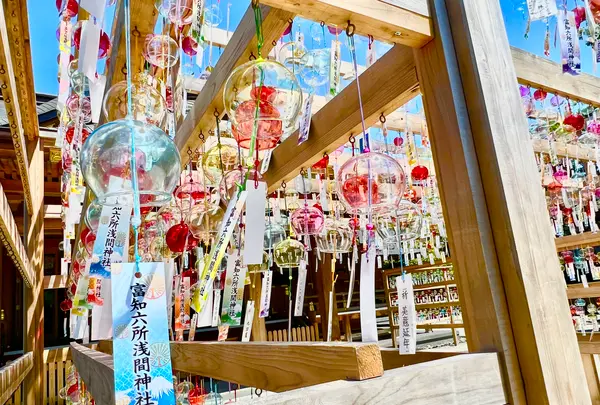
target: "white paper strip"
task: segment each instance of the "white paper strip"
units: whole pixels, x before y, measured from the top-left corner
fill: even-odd
[[[313,94],[310,94],[305,100],[303,106],[302,115],[300,119],[298,141],[298,146],[304,142],[308,139],[309,135],[311,121],[312,115],[312,110]]]
[[[244,325],[242,335],[242,342],[249,342],[250,340],[252,328],[252,324],[254,316],[254,307],[255,309],[254,301],[248,301],[246,305],[246,310],[244,320]]]
[[[244,249],[243,254],[244,264],[261,264],[263,257],[263,249],[264,239],[259,235],[264,235],[265,231],[265,221],[266,193],[267,191],[265,182],[258,182],[258,186],[256,189],[254,180],[248,180],[246,183],[246,189],[248,192],[246,202],[246,219],[245,230]]]
[[[101,30],[100,26],[95,23],[93,18],[82,23],[80,49],[79,48],[78,70],[83,73],[91,81],[96,81],[96,69],[98,58],[98,53]]]
[[[328,307],[328,314],[327,335],[327,342],[331,342],[332,327],[332,323],[333,303],[333,290],[329,292]]]
[[[189,332],[188,341],[194,341],[198,318],[198,313],[194,313],[191,319],[190,329]]]
[[[362,342],[378,342],[375,303],[375,248],[371,247],[368,252],[361,255],[360,284],[360,314],[361,326]]]
[[[220,315],[220,306],[221,294],[221,290],[214,290],[214,296],[213,309],[211,325],[213,327],[215,327],[219,325]]]
[[[302,259],[299,266],[298,274],[298,278],[296,292],[295,307],[294,312],[294,316],[302,316],[303,312],[303,308],[305,292],[305,287],[307,275],[306,262]]]
[[[92,340],[113,339],[112,328],[113,325],[112,320],[111,279],[107,278],[108,279],[102,279],[102,286],[100,291],[103,302],[103,306],[93,305],[92,310]]]
[[[398,296],[399,316],[399,340],[398,344],[400,354],[414,354],[416,350],[416,312],[415,308],[413,287],[411,274],[405,274],[396,278],[396,283]]]
[[[269,314],[270,302],[272,283],[272,276],[273,272],[270,270],[264,273],[264,277],[262,281],[261,294],[260,309],[259,318],[266,318]]]
[[[348,295],[346,308],[349,308],[351,305],[353,290],[355,282],[355,274],[356,260],[358,256],[356,244],[353,247],[352,257],[350,260],[350,277]]]
[[[557,11],[556,0],[527,0],[527,4],[529,12],[529,17],[531,21],[543,19],[557,14],[558,10]]]
[[[207,327],[212,325],[213,306],[214,296],[213,292],[209,292],[207,300],[206,305],[203,306],[202,310],[199,314],[197,324],[198,327]]]
[[[89,81],[89,85],[90,97],[92,122],[98,123],[100,118],[101,113],[105,87],[106,83],[106,76],[102,75],[98,75],[98,78]]]
[[[105,9],[106,9],[106,0],[80,0],[80,7],[82,7],[92,15],[100,22],[102,22],[104,18]]]

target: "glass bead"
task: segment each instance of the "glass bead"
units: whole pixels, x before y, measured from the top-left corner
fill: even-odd
[[[170,228],[167,233],[165,239],[167,245],[172,252],[177,253],[181,253],[185,250],[189,250],[193,248],[198,245],[198,240],[194,238],[187,224],[183,223],[179,223]]]
[[[98,127],[88,138],[81,150],[81,167],[86,183],[96,196],[100,204],[117,205],[133,205],[133,189],[131,183],[131,139],[133,134],[135,149],[137,180],[141,206],[160,206],[169,202],[181,174],[181,162],[179,153],[175,144],[163,131],[158,128],[139,121],[125,120],[117,120]]]
[[[89,97],[80,97],[76,94],[71,94],[66,101],[66,106],[69,117],[74,122],[80,114],[85,123],[91,122],[91,105]]]
[[[398,207],[406,186],[406,176],[400,164],[390,156],[376,152],[369,152],[351,158],[341,166],[338,175],[338,195],[350,212],[362,214],[372,213],[381,214],[393,211]]]

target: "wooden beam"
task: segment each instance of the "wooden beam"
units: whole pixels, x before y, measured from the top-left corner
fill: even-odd
[[[216,126],[215,111],[222,115],[224,114],[223,97],[224,85],[232,70],[249,61],[251,54],[257,56],[257,45],[254,12],[251,5],[246,12],[230,40],[230,45],[225,48],[208,80],[196,100],[191,110],[177,131],[175,141],[182,156],[182,164],[187,164],[187,154],[183,153],[190,147],[192,151],[199,145],[200,141],[197,136],[202,130],[208,137],[208,131]],[[262,29],[264,40],[262,54],[267,55],[288,25],[288,21],[294,17],[293,13],[261,5],[260,7],[263,17]]]
[[[15,391],[21,384],[32,368],[33,366],[33,353],[26,353],[8,365],[0,369],[0,404],[5,404],[11,397]]]
[[[43,390],[44,374],[43,354],[44,348],[44,292],[43,288],[44,266],[44,220],[45,212],[43,187],[44,177],[44,153],[42,140],[38,137],[27,145],[27,151],[30,158],[29,177],[31,181],[33,210],[25,210],[28,218],[28,227],[23,234],[27,247],[27,252],[35,277],[35,281],[31,288],[25,290],[23,302],[26,316],[25,327],[24,350],[34,352],[33,369],[25,381],[25,403],[29,404],[42,405],[44,400]]]
[[[557,156],[562,157],[568,157],[573,159],[577,159],[589,161],[597,161],[596,154],[594,148],[576,144],[566,144],[562,142],[555,142],[555,151]],[[546,140],[533,139],[532,141],[534,150],[537,153],[543,153],[548,154],[550,150],[549,142]]]
[[[82,380],[85,382],[87,389],[91,394],[97,404],[103,405],[115,404],[115,392],[114,371],[113,356],[96,351],[75,343],[71,343],[71,353],[74,364]]]
[[[591,354],[582,354],[581,356],[585,371],[586,379],[590,393],[591,398],[594,405],[600,403],[600,382],[598,373],[597,362],[597,355]]]
[[[20,176],[22,181],[21,188],[23,189],[26,205],[29,210],[33,210],[31,190],[32,185],[29,178],[29,157],[26,150],[26,139],[24,127],[24,121],[30,121],[29,117],[35,116],[37,121],[37,114],[34,109],[29,116],[23,116],[23,108],[20,103],[28,101],[23,100],[17,83],[16,74],[11,47],[14,47],[15,34],[12,29],[8,29],[9,18],[14,19],[10,14],[7,3],[13,7],[16,1],[12,0],[9,2],[4,2],[0,8],[0,87],[8,121]],[[14,27],[18,34],[23,29],[19,24]],[[30,90],[34,95],[33,86]],[[23,97],[27,97],[26,91]],[[25,8],[27,3],[23,2]]]
[[[171,355],[174,370],[205,376],[271,391],[280,392],[341,379],[363,380],[383,375],[383,368],[379,347],[375,344],[298,342],[288,343],[272,342],[250,343],[228,342],[171,342]]]
[[[595,246],[600,244],[600,232],[598,233],[584,232],[584,233],[555,238],[555,245],[557,250],[560,251],[578,247]]]
[[[407,0],[394,1],[394,5],[377,0],[261,0],[261,3],[297,14],[316,22],[323,21],[327,24],[345,28],[350,20],[356,27],[356,32],[365,36],[371,35],[376,39],[387,42],[401,44],[416,48],[420,48],[431,40],[432,36],[428,8],[426,0],[405,1]]]
[[[37,109],[36,94],[34,87],[33,71],[32,64],[32,55],[30,45],[30,35],[28,19],[27,1],[11,0],[3,2],[5,8],[4,13],[6,27],[10,27],[7,33],[10,43],[10,53],[15,75],[16,90],[19,98],[19,104],[24,132],[29,141],[39,136],[39,129]]]
[[[539,175],[531,144],[522,139],[528,128],[518,90],[518,84],[499,1],[462,0],[433,0],[439,19],[446,6],[448,26],[453,44],[443,47],[446,58],[456,58],[460,83],[466,108],[455,112],[466,127],[459,128],[462,137],[473,145],[477,159],[472,162],[472,177],[463,178],[462,188],[479,181],[482,193],[471,196],[481,205],[472,211],[485,209],[480,222],[473,227],[462,223],[463,231],[454,228],[449,237],[479,234],[485,238],[488,262],[481,268],[472,270],[482,276],[490,276],[482,288],[475,284],[470,286],[469,300],[479,299],[463,306],[463,311],[477,311],[488,321],[472,324],[482,336],[487,336],[486,326],[501,332],[509,340],[514,339],[517,357],[511,347],[495,347],[507,360],[511,393],[520,395],[512,398],[511,404],[524,403],[518,381],[519,373],[513,370],[518,365],[528,403],[542,404],[591,403],[572,323],[563,278],[555,251],[553,232],[548,222],[545,196],[539,184]],[[501,314],[491,314],[483,301],[495,302],[498,298],[504,302],[497,307]],[[473,249],[462,246],[453,250],[453,260]],[[459,278],[472,276],[458,262]],[[444,144],[455,128],[446,128],[446,137],[438,138]],[[453,168],[441,164],[436,171],[438,175]],[[465,288],[461,288],[461,301],[465,298]],[[447,191],[446,203],[454,198]],[[446,146],[453,153],[458,153],[450,145]],[[490,279],[495,281],[489,293]],[[439,91],[451,91],[448,86]],[[546,339],[551,335],[561,339]],[[433,97],[435,91],[425,92]],[[496,276],[499,268],[501,280]],[[489,325],[495,319],[496,325]]]
[[[561,65],[543,57],[537,56],[522,50],[512,47],[511,52],[512,57],[519,84],[528,85],[535,88],[542,88],[548,92],[560,95],[564,97],[590,104],[596,107],[600,107],[600,81],[598,77],[584,73],[574,76],[563,74]]]
[[[509,402],[504,390],[498,357],[496,353],[482,353],[480,354],[465,354],[386,371],[381,377],[362,382],[340,381],[299,389],[282,394],[270,395],[264,399],[254,400],[252,404],[265,405],[327,404],[332,405],[363,404],[424,405],[472,404],[504,405]]]
[[[14,220],[7,198],[0,184],[0,238],[5,248],[5,253],[10,257],[21,274],[24,282],[26,286],[31,287],[35,285],[36,281],[36,276],[33,269],[19,233],[18,227]]]
[[[581,354],[600,354],[600,334],[596,333],[592,334],[587,332],[585,336],[580,333],[577,333],[577,338],[579,347]]]
[[[295,177],[301,168],[309,167],[321,158],[325,152],[331,152],[347,142],[350,134],[362,133],[361,116],[359,108],[357,85],[355,80],[315,114],[312,118],[309,139],[300,145],[297,144],[298,130],[274,150],[269,169],[263,177],[271,192],[279,186],[281,181],[287,181]],[[411,49],[401,45],[396,45],[359,77],[366,127],[371,126],[377,121],[381,113],[389,114],[419,94],[417,74]]]
[[[398,349],[394,348],[381,348],[381,354],[384,370],[389,370],[401,367],[404,367],[427,362],[465,354],[461,352],[425,352],[427,351],[418,352],[412,355],[400,355]]]
[[[67,278],[68,280],[68,275],[46,275],[48,276],[44,276],[43,285],[44,290],[48,289],[53,289],[66,288]]]

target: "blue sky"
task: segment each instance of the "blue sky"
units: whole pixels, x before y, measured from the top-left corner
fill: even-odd
[[[58,88],[57,74],[58,70],[57,60],[58,50],[58,42],[56,38],[56,31],[58,24],[58,17],[54,0],[37,1],[28,1],[35,86],[38,93],[57,94]],[[500,0],[510,44],[532,53],[542,56],[545,31],[545,23],[541,21],[532,22],[528,40],[523,37],[526,25],[526,19],[520,9],[525,7],[525,0]],[[235,28],[249,5],[250,0],[220,0],[220,6],[221,22],[218,27],[225,29],[227,24],[227,4],[231,2],[230,13],[230,31]],[[592,73],[591,52],[588,47],[582,44],[582,69],[588,73]],[[294,29],[300,29],[305,35],[305,43],[310,49],[312,22],[302,21]],[[551,53],[550,58],[555,61],[559,61],[559,49],[554,47],[553,43],[556,19],[552,19],[550,24],[551,30]],[[367,43],[360,39],[357,43],[357,53],[360,64],[364,64]],[[109,33],[114,13],[114,6],[107,10],[104,28]],[[342,50],[342,56],[344,60],[350,61],[350,55],[346,45]],[[568,8],[572,9],[575,5],[575,0],[568,0]],[[213,57],[213,65],[219,55],[219,51],[215,50]],[[207,4],[215,3],[219,0],[208,0]],[[99,63],[99,70],[103,71],[103,65]],[[341,40],[346,41],[345,37]]]

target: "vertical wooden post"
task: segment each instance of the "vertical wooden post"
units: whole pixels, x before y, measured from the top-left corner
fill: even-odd
[[[570,320],[566,291],[559,267],[526,121],[518,94],[516,76],[498,0],[429,0],[436,39],[414,53],[431,135],[435,162],[460,290],[469,347],[471,351],[496,351],[502,354],[506,387],[512,404],[591,404],[573,327]]]
[[[35,278],[35,285],[25,290],[24,299],[24,305],[26,314],[24,352],[33,352],[33,367],[25,381],[24,399],[26,404],[39,405],[43,404],[43,376],[44,362],[43,358],[44,346],[44,291],[43,286],[44,234],[44,160],[43,145],[39,137],[27,144],[30,165],[29,171],[33,208],[32,212],[28,212],[28,228],[25,229],[27,250],[30,262],[34,270]]]
[[[254,274],[250,274],[251,285],[250,286],[250,299],[254,301],[255,305],[254,314],[252,325],[251,338],[252,341],[267,341],[267,333],[265,323],[265,319],[259,317],[260,311],[260,305],[263,273],[256,273]]]
[[[327,339],[329,312],[329,297],[331,291],[333,296],[332,309],[332,326],[331,341],[339,341],[341,338],[341,334],[338,313],[337,309],[335,289],[333,287],[333,276],[331,269],[331,264],[332,254],[322,254],[322,260],[317,271],[317,288],[322,337],[325,342]],[[312,251],[308,259],[314,263],[315,255]],[[313,267],[309,264],[307,267],[312,271]]]

